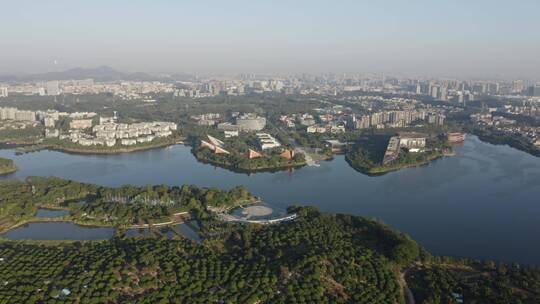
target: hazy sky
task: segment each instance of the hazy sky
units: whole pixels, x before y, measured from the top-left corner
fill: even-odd
[[[2,0],[0,24],[0,73],[37,72],[59,70],[78,66],[91,67],[106,65],[126,71],[169,72],[204,72],[229,73],[246,72],[269,73],[332,72],[374,72],[473,77],[540,77],[540,0],[433,0],[279,1],[275,0],[225,1],[106,0],[71,0],[67,1],[43,0]]]

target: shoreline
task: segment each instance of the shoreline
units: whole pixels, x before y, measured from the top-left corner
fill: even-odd
[[[38,152],[42,150],[47,150],[61,152],[69,154],[86,155],[108,155],[123,154],[147,150],[157,149],[180,144],[185,144],[183,140],[170,141],[172,142],[161,143],[145,146],[139,146],[128,148],[122,148],[114,150],[95,150],[83,148],[78,148],[64,147],[59,145],[53,144],[39,144],[34,147],[32,145],[26,146],[22,146],[22,149],[29,148],[33,148],[35,149],[24,151],[16,151],[16,154],[23,154],[35,152]]]
[[[0,176],[7,175],[14,173],[19,169],[13,160],[8,158],[4,158],[0,157]]]
[[[494,145],[499,146],[507,146],[535,157],[540,157],[540,147],[537,147],[531,144],[530,146],[524,146],[524,143],[516,139],[507,136],[503,137],[498,137],[488,133],[482,130],[472,130],[469,134],[475,135],[480,141]]]
[[[0,176],[9,175],[17,172],[18,171],[18,167],[14,166],[16,167],[12,168],[2,171],[0,171]]]
[[[89,228],[103,228],[126,229],[149,229],[155,227],[168,226],[183,223],[192,218],[192,216],[189,212],[183,213],[183,212],[179,215],[188,215],[180,220],[172,219],[171,221],[140,225],[120,226],[96,222],[90,222],[82,221],[75,219],[71,218],[71,215],[56,217],[34,217],[20,221],[6,229],[0,229],[0,238],[2,237],[1,235],[5,234],[12,230],[28,224],[37,223],[62,222],[70,223],[74,224],[78,226]],[[64,209],[55,209],[58,210],[66,210]],[[44,209],[50,209],[48,208],[41,208]],[[174,214],[175,216],[180,214]]]
[[[354,166],[348,156],[349,155],[345,155],[345,160],[349,165],[351,167],[355,170],[363,174],[367,175],[371,177],[381,176],[385,174],[409,168],[419,167],[427,165],[432,162],[444,157],[450,157],[456,155],[453,153],[441,153],[429,158],[429,159],[423,161],[410,164],[400,164],[399,166],[380,169],[383,167],[381,166],[366,168]],[[375,168],[377,171],[370,171]]]
[[[302,163],[285,165],[283,166],[268,167],[268,166],[264,167],[252,168],[245,168],[235,167],[229,164],[217,161],[210,159],[202,158],[198,157],[193,151],[192,154],[196,160],[202,163],[207,164],[213,165],[237,173],[242,173],[246,174],[255,173],[262,173],[267,172],[271,173],[293,169],[298,169],[307,165],[307,162],[305,161]]]

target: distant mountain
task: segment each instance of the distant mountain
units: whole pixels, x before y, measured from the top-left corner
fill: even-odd
[[[160,80],[171,80],[170,78],[159,76],[153,76],[149,74],[140,72],[130,74],[121,72],[107,66],[102,66],[94,68],[75,68],[59,72],[52,72],[17,76],[11,75],[6,75],[0,76],[0,81],[32,81],[63,80],[76,80],[92,78],[97,81],[133,80],[145,81]]]
[[[78,79],[82,79],[93,78],[93,79],[106,81],[122,79],[126,77],[126,74],[115,70],[113,68],[105,66],[94,68],[75,68],[60,72],[53,72],[38,74],[28,76],[34,79],[31,80],[59,80]]]

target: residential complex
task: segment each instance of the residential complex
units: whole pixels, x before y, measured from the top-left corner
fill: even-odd
[[[63,140],[67,140],[85,146],[97,145],[110,146],[120,145],[127,146],[134,145],[140,143],[150,142],[156,138],[161,138],[171,136],[173,131],[177,130],[177,124],[172,122],[163,122],[159,121],[149,122],[142,122],[129,124],[123,123],[116,123],[116,117],[99,117],[99,123],[95,124],[94,118],[98,114],[91,112],[76,112],[72,113],[60,112],[54,110],[40,111],[31,111],[21,110],[11,107],[0,107],[0,120],[29,122],[41,124],[46,128],[44,138],[57,138]],[[62,117],[69,119],[69,131],[62,131],[56,128],[56,122]]]
[[[116,145],[129,146],[142,143],[147,143],[152,141],[156,138],[172,136],[172,131],[177,130],[177,124],[170,122],[145,122],[128,124],[108,122],[103,124],[99,124],[92,127],[92,134],[84,133],[76,129],[70,130],[69,134],[60,135],[59,139],[66,139],[84,146],[98,145],[102,145],[111,147]]]

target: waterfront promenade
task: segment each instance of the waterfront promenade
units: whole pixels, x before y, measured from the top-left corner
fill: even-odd
[[[264,225],[282,223],[280,222],[290,221],[295,219],[299,216],[295,213],[277,218],[271,219],[263,219],[253,220],[229,214],[223,213],[219,213],[218,215],[220,219],[230,222],[238,222],[245,223],[260,224]]]

